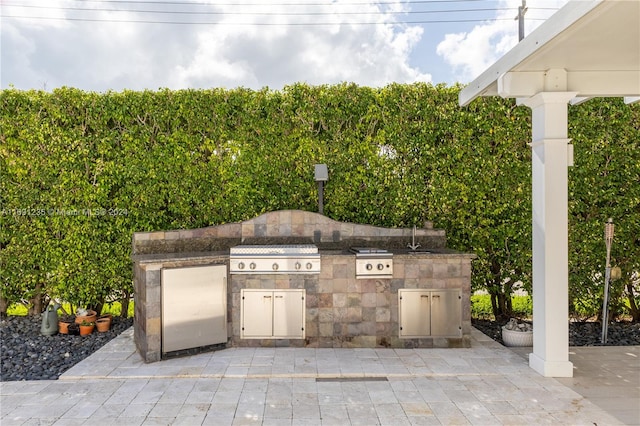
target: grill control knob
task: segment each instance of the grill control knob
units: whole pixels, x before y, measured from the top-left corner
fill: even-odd
[[[377,264],[377,268],[378,270],[382,270],[384,269],[384,265],[382,263],[378,263],[380,264]]]
[[[256,264],[253,262],[251,262],[249,266],[250,268],[250,269],[254,270],[256,268]]]
[[[313,265],[311,262],[309,262],[306,264],[306,268],[309,270],[312,269]]]
[[[238,265],[238,269],[240,269],[241,270],[245,268],[245,264],[243,262],[239,262]]]
[[[277,271],[279,267],[280,266],[276,263],[273,263],[272,268],[275,271]]]
[[[296,270],[300,270],[302,266],[300,262],[296,262],[295,264],[295,268]]]
[[[367,265],[366,263],[366,269],[368,270],[372,270],[373,268],[372,264],[368,263]]]

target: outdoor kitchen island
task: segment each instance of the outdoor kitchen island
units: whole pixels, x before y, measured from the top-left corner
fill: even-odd
[[[433,229],[429,222],[422,228],[385,228],[334,221],[317,213],[287,210],[267,213],[251,220],[199,229],[137,233],[133,237],[135,304],[134,332],[137,349],[148,363],[174,355],[215,348],[242,346],[441,348],[450,347],[470,347],[470,283],[472,254],[447,250],[444,230]],[[186,333],[192,336],[185,342],[179,342]]]

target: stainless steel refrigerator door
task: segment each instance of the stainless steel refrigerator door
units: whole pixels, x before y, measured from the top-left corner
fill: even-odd
[[[227,320],[226,316],[227,308],[227,270],[226,265],[210,265],[193,267],[162,269],[161,280],[162,344],[162,353],[199,347],[227,342]]]

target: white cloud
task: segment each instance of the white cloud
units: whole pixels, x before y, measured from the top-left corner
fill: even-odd
[[[514,35],[513,24],[501,21],[496,23],[478,26],[468,33],[447,34],[444,39],[437,47],[437,53],[444,57],[445,61],[453,67],[457,79],[461,81],[468,81],[473,79],[493,63],[517,42],[517,28]]]
[[[514,0],[501,0],[497,7],[512,7],[510,11],[496,11],[496,20],[475,26],[470,32],[450,33],[445,35],[443,40],[437,45],[437,53],[452,67],[455,77],[459,81],[469,81],[475,78],[518,43],[518,25],[513,10]],[[569,0],[530,0],[526,3],[529,9],[525,14],[525,35],[532,31],[543,22],[540,18],[550,16],[555,8],[559,8]]]
[[[319,16],[277,15],[278,23],[297,24],[307,23],[311,25],[267,26],[247,26],[246,22],[260,23],[260,16],[232,15],[224,21],[237,26],[217,26],[202,32],[198,38],[197,47],[193,55],[186,63],[178,66],[177,86],[206,85],[231,86],[244,85],[255,88],[262,86],[277,88],[298,81],[304,81],[312,84],[335,83],[343,81],[354,81],[364,85],[382,85],[392,82],[430,81],[431,77],[408,65],[408,61],[411,50],[420,39],[422,31],[419,27],[400,27],[384,23],[392,21],[390,15],[374,15],[381,25],[353,25],[364,17],[356,15],[323,15]],[[265,13],[286,13],[290,8],[280,5],[266,8]],[[312,8],[315,13],[327,13],[335,9],[335,4]],[[312,25],[318,22],[340,22],[340,25]],[[370,5],[367,11],[379,12],[379,7]],[[349,6],[339,10],[350,11]]]
[[[329,84],[352,80],[360,85],[379,86],[392,82],[431,81],[431,76],[410,65],[409,56],[422,36],[421,27],[392,24],[403,15],[389,14],[384,5],[356,5],[351,1],[339,0],[322,6],[287,6],[264,3],[264,7],[217,5],[196,10],[223,13],[219,15],[177,15],[96,11],[92,12],[42,9],[16,10],[3,6],[2,15],[54,16],[71,18],[110,19],[121,22],[89,22],[2,18],[2,88],[12,84],[21,89],[68,86],[97,91],[167,87],[171,88],[228,87],[244,86],[258,89],[265,86],[277,89],[294,82],[305,81],[311,84]],[[130,20],[220,22],[220,25],[177,25],[122,22]],[[357,14],[301,15],[292,13],[312,12],[331,13],[338,10]],[[93,8],[108,8],[113,4],[91,3]],[[63,3],[42,1],[38,4],[57,7]],[[127,7],[138,9],[145,7],[158,10],[160,5]],[[408,10],[408,6],[395,4],[393,10]],[[379,25],[357,25],[363,21],[376,21]],[[182,6],[180,11],[194,11],[194,6]],[[293,25],[332,22],[336,25]],[[278,23],[287,25],[259,25]]]

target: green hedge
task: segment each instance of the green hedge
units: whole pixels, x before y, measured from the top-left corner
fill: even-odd
[[[35,314],[51,296],[81,306],[96,306],[108,301],[127,297],[132,293],[131,234],[136,231],[194,228],[248,219],[265,212],[282,209],[316,210],[317,198],[312,165],[326,162],[330,176],[325,188],[325,214],[336,220],[404,227],[430,220],[447,231],[449,247],[476,253],[472,287],[508,296],[517,281],[530,290],[531,252],[530,111],[509,100],[483,97],[464,109],[457,105],[458,86],[418,84],[370,88],[347,84],[320,87],[296,84],[279,91],[235,89],[90,93],[66,87],[48,92],[8,90],[0,92],[0,248],[1,314],[9,303],[29,301]],[[604,98],[570,108],[570,137],[574,138],[576,165],[570,172],[571,302],[596,309],[602,286],[598,273],[603,270],[602,223],[611,215],[618,223],[613,255],[627,277],[613,291],[620,307],[634,271],[639,271],[640,199],[639,107]]]
[[[491,296],[488,294],[476,294],[471,296],[471,314],[473,318],[484,319],[493,319],[493,310],[491,300]],[[522,318],[531,318],[533,312],[532,297],[527,295],[513,295],[511,298],[513,309],[513,315]]]

